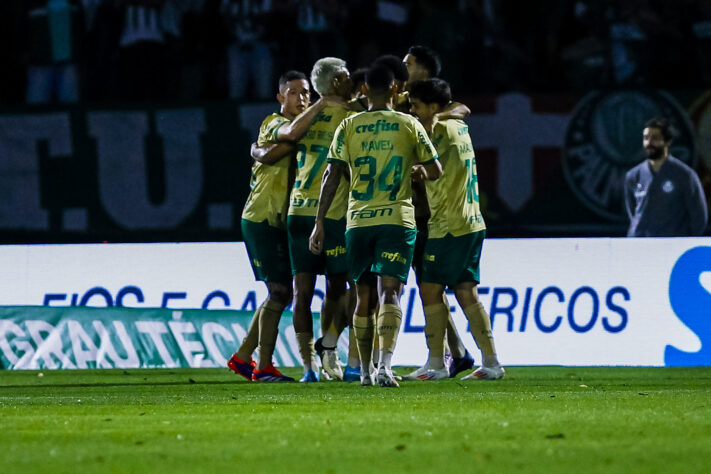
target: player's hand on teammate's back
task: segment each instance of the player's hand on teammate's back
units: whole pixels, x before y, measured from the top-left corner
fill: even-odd
[[[323,224],[321,221],[316,220],[314,227],[309,239],[309,248],[311,252],[317,255],[321,254],[323,250],[324,231]]]
[[[414,165],[412,169],[412,174],[411,172],[412,180],[415,182],[422,182],[426,180],[427,180],[427,175],[426,171],[422,165]]]

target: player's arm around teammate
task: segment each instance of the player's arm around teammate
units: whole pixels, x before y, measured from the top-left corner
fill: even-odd
[[[280,102],[296,98],[297,102],[297,108],[300,112],[296,118],[275,131],[274,137],[276,142],[290,141],[294,142],[300,139],[308,130],[318,115],[325,107],[340,102],[333,99],[320,98],[313,104],[308,106],[310,98],[310,89],[302,87],[287,88],[282,95],[281,91],[278,95]]]
[[[255,278],[265,282],[269,296],[255,312],[247,334],[236,353],[231,358],[228,365],[233,371],[252,380],[268,382],[292,381],[273,367],[272,358],[278,334],[278,326],[283,310],[292,300],[291,277],[288,265],[288,248],[284,222],[289,193],[291,160],[288,156],[291,146],[269,146],[278,141],[279,137],[283,138],[302,129],[303,125],[293,126],[292,121],[298,121],[299,115],[310,114],[311,118],[323,108],[325,103],[309,109],[310,87],[305,74],[295,71],[289,71],[280,77],[277,98],[280,104],[280,111],[267,117],[260,128],[257,146],[270,147],[268,151],[253,164],[249,195],[242,214],[241,228]],[[256,364],[250,356],[259,346],[259,360]]]
[[[266,165],[272,165],[278,162],[283,158],[293,153],[297,149],[293,143],[287,142],[272,144],[262,147],[260,147],[257,142],[251,144],[251,150],[250,150],[252,158],[256,161]]]
[[[442,172],[434,149],[421,125],[411,117],[392,110],[393,99],[396,92],[393,73],[387,67],[376,65],[370,69],[366,77],[369,111],[346,118],[337,130],[329,152],[329,173],[325,180],[310,243],[311,251],[318,252],[324,249],[324,219],[331,204],[334,183],[348,166],[350,176],[350,186],[346,246],[349,269],[356,282],[358,300],[353,320],[361,361],[361,385],[373,385],[375,376],[371,362],[375,316],[371,314],[373,293],[377,291],[379,304],[377,327],[380,349],[377,379],[380,386],[397,387],[391,368],[392,355],[398,335],[402,313],[399,304],[399,296],[411,264],[415,233],[414,210],[412,206],[411,174],[414,163],[422,163],[421,175],[428,179],[437,179]]]

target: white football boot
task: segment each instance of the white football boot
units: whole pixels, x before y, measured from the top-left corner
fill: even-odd
[[[323,352],[322,361],[322,369],[324,373],[328,376],[327,379],[330,380],[343,380],[343,373],[341,368],[338,363],[338,356],[336,350],[325,349]]]
[[[481,366],[470,374],[462,378],[461,380],[497,380],[503,378],[505,374],[504,368],[499,365],[490,367]]]
[[[392,371],[388,369],[384,366],[381,366],[378,371],[377,377],[378,383],[381,387],[399,387],[399,385],[392,373]]]
[[[429,366],[427,362],[425,365],[408,374],[403,376],[403,380],[419,380],[419,377],[429,371]]]
[[[375,385],[375,381],[377,377],[377,372],[375,367],[371,363],[370,370],[363,370],[363,367],[361,367],[361,373],[360,377],[362,386],[371,386]]]
[[[450,376],[448,368],[444,368],[440,369],[428,369],[423,373],[417,376],[417,380],[430,381],[435,380],[448,379]]]

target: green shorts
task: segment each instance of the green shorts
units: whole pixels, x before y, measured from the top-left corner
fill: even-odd
[[[291,262],[291,274],[303,273],[332,275],[343,274],[347,272],[345,233],[346,222],[345,218],[340,220],[324,219],[324,252],[320,255],[313,254],[309,249],[309,239],[315,223],[315,217],[288,215],[287,220],[288,246]]]
[[[351,228],[346,231],[346,244],[349,273],[357,283],[368,272],[395,277],[406,283],[412,261],[417,230],[395,225],[379,225],[367,227]]]
[[[289,261],[286,231],[272,226],[265,221],[257,223],[242,218],[241,229],[256,280],[272,283],[282,283],[290,286],[292,278],[289,269]]]
[[[483,243],[486,230],[476,232],[456,237],[449,234],[442,238],[431,238],[426,242],[423,260],[422,282],[436,283],[453,288],[459,283],[468,282],[480,283],[480,262]]]

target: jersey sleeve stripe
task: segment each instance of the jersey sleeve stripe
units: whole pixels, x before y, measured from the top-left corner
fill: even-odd
[[[275,127],[272,133],[272,141],[274,142],[278,142],[278,133],[279,129],[287,123],[287,122],[288,121],[284,120]]]

